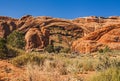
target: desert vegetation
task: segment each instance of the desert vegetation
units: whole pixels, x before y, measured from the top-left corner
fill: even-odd
[[[27,16],[23,17],[17,22],[18,26],[18,30],[12,30],[4,36],[0,38],[0,81],[120,81],[120,51],[115,49],[119,49],[119,37],[116,37],[120,34],[119,33],[118,29],[120,25],[112,25],[103,27],[103,29],[98,30],[92,33],[87,36],[84,36],[84,34],[88,34],[90,29],[86,29],[75,23],[74,22],[76,21],[69,21],[60,19],[45,17],[46,18],[43,17],[43,21],[37,21],[41,19],[42,19],[42,17],[35,18],[31,16]],[[114,29],[117,33],[113,36]],[[116,48],[113,50],[111,46],[113,45]],[[106,36],[110,36],[111,39],[107,39],[108,37]],[[105,33],[109,33],[105,35],[104,36]],[[104,43],[99,43],[99,42],[103,42]],[[44,23],[43,25],[40,23]],[[100,33],[103,32],[102,34]],[[100,35],[101,37],[98,36]],[[110,41],[108,42],[105,41]]]
[[[63,48],[60,46],[56,46],[49,45],[44,49],[47,49],[43,52],[38,52],[34,51],[26,53],[24,50],[24,48],[22,48],[24,44],[22,34],[16,31],[15,31],[8,36],[7,39],[0,39],[0,58],[3,59],[7,59],[9,63],[18,68],[24,68],[24,72],[20,76],[10,79],[8,78],[7,80],[14,81],[25,81],[23,80],[32,81],[57,81],[55,80],[62,81],[119,81],[120,79],[120,70],[119,72],[120,66],[120,52],[118,51],[113,51],[106,47],[105,48],[100,50],[97,52],[89,54],[76,54],[71,53],[69,49],[66,49],[66,51],[62,51]],[[6,81],[6,79],[7,78],[0,78],[1,81]],[[12,43],[13,41],[14,43],[14,44]]]
[[[99,53],[95,53],[87,55],[74,55],[70,53],[56,53],[58,54],[52,53],[38,53],[34,52],[27,54],[22,54],[9,60],[13,65],[21,68],[22,67],[26,68],[24,75],[25,76],[27,76],[28,77],[24,79],[26,79],[29,81],[54,81],[58,80],[65,81],[119,81],[120,79],[120,71],[119,73],[120,65],[120,53],[115,51],[116,52],[108,52],[103,54]],[[18,77],[17,79],[21,80],[24,78]]]
[[[6,54],[4,55],[11,53],[13,54],[13,57],[9,58],[8,61],[10,63],[14,66],[18,68],[25,69],[22,71],[24,71],[20,76],[12,78],[7,78],[0,76],[0,80],[3,81],[27,81],[57,81],[55,80],[62,81],[119,81],[120,79],[120,70],[119,72],[120,66],[120,52],[118,51],[113,51],[109,49],[107,48],[109,47],[104,48],[102,52],[99,51],[94,53],[88,54],[75,54],[62,52],[60,51],[56,53],[55,50],[55,48],[48,46],[47,50],[49,50],[49,51],[41,52],[37,52],[35,51],[26,53],[23,49],[19,48],[17,48],[9,44],[7,46],[7,41],[4,40],[6,39],[1,39],[1,45],[6,46],[6,49],[10,49],[13,51],[7,50],[10,52],[5,53],[1,46],[1,50],[3,50],[3,54],[2,52],[1,55]],[[6,57],[7,56],[3,56],[1,57]],[[56,50],[58,50],[57,48],[56,46]],[[10,74],[9,72],[6,74]],[[51,47],[53,49],[51,50]],[[8,71],[10,70],[8,69],[7,69]],[[7,58],[3,58],[5,59]]]

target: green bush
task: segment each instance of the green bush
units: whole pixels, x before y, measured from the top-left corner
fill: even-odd
[[[7,38],[7,43],[12,46],[14,47],[23,49],[24,45],[25,47],[24,34],[21,32],[17,31],[13,31]]]
[[[103,49],[97,50],[99,51],[99,53],[103,53]]]
[[[3,59],[15,57],[19,54],[18,53],[16,50],[12,49],[8,46],[6,46],[6,40],[4,38],[0,38],[0,58]]]
[[[8,53],[7,57],[11,58],[15,57],[19,55],[19,52],[16,50],[11,48],[10,49],[7,45]]]
[[[104,48],[104,52],[111,52],[110,48],[107,46]]]
[[[98,50],[100,54],[101,53],[111,52],[110,48],[107,46],[103,49]]]
[[[49,46],[45,47],[45,52],[46,50],[49,54],[50,53],[54,52],[54,46],[52,45],[47,45]]]
[[[61,46],[55,46],[54,49],[55,53],[59,53],[61,50],[62,49],[64,48]]]
[[[110,68],[102,72],[101,72],[98,74],[94,76],[93,77],[90,81],[120,81],[120,68],[114,67],[116,68]]]
[[[5,51],[5,49],[4,49],[6,46],[6,40],[4,38],[0,38],[0,50]]]
[[[0,38],[0,57],[1,59],[6,58],[8,54],[8,50],[6,44],[6,40],[4,38]]]

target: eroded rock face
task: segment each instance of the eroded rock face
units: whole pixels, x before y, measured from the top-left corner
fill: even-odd
[[[11,17],[0,16],[0,37],[2,38],[6,38],[12,31],[16,30],[17,25],[16,27],[16,25],[17,19],[9,18]]]
[[[16,29],[16,24],[13,22],[0,22],[0,37],[2,38],[6,38],[10,33]]]
[[[26,41],[27,45],[26,43],[26,50],[34,48],[39,49],[41,49],[45,47],[49,44],[50,41],[54,41],[57,42],[59,40],[57,36],[61,36],[61,38],[63,38],[63,36],[70,39],[70,40],[73,39],[73,40],[78,38],[82,37],[84,32],[83,29],[84,28],[80,28],[82,27],[78,25],[73,23],[72,21],[58,18],[46,17],[42,16],[44,17],[37,17],[29,16],[25,16],[20,19],[19,20],[17,24],[18,24],[18,27],[17,27],[19,31],[21,31],[25,33]],[[64,41],[66,40],[60,39],[63,41]],[[35,39],[37,42],[34,42]],[[41,42],[38,42],[39,40]],[[31,33],[32,32],[34,33]],[[36,37],[38,38],[35,38]]]
[[[44,28],[50,30],[50,32],[51,34],[56,32],[60,32],[58,33],[65,34],[61,32],[62,30],[63,32],[66,31],[67,32],[68,30],[69,34],[70,35],[77,38],[83,36],[83,28],[82,27],[78,25],[73,23],[72,21],[58,18],[46,17],[45,16],[41,17],[35,17],[37,18],[30,16],[25,16],[19,20],[18,23],[18,30],[21,31],[26,32],[31,28],[40,28],[38,29]],[[59,31],[60,29],[61,31]]]
[[[6,23],[8,22],[0,22],[0,37],[2,38],[6,38],[7,34],[8,36],[10,32],[9,25]]]
[[[79,53],[89,53],[97,51],[100,49],[105,48],[103,47],[107,46],[111,49],[118,50],[120,50],[120,24],[115,24],[113,25],[109,25],[102,28],[98,30],[95,30],[97,31],[91,33],[84,37],[77,40],[73,42],[72,46],[72,50]]]
[[[30,51],[37,48],[38,49],[42,49],[48,45],[49,43],[49,31],[45,29],[44,28],[41,32],[41,30],[37,28],[33,28],[29,29],[25,36],[26,45],[25,48],[27,51]]]
[[[112,16],[107,18],[101,17],[92,16],[86,17],[77,18],[72,20],[67,20],[65,19],[48,17],[44,16],[34,17],[30,15],[23,16],[23,17],[19,19],[9,18],[11,17],[0,16],[0,37],[5,38],[13,31],[15,30],[24,32],[25,36],[26,44],[25,48],[27,49],[25,50],[39,49],[43,49],[48,45],[51,40],[53,41],[58,45],[65,47],[70,47],[71,45],[72,50],[81,53],[90,53],[98,50],[105,47],[106,45],[110,47],[112,49],[119,49],[119,41],[120,41],[119,37],[120,33],[118,30],[120,30],[119,28],[120,18],[119,16]],[[61,41],[62,39],[62,43],[58,43]]]

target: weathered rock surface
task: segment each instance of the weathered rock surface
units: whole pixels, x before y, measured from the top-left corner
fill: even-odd
[[[107,46],[111,49],[118,50],[120,50],[120,24],[115,24],[113,25],[114,24],[103,27],[102,28],[91,33],[84,37],[77,40],[73,42],[72,46],[72,50],[76,52],[83,53],[89,53],[97,51],[100,49],[105,48],[103,47]]]
[[[28,15],[29,16],[25,16],[18,20],[18,24],[17,22],[18,27],[17,27],[19,31],[21,31],[25,33],[26,46],[26,50],[35,48],[39,49],[43,49],[45,47],[49,44],[51,40],[55,41],[55,42],[59,40],[58,37],[59,36],[61,36],[61,38],[66,37],[66,38],[70,38],[71,40],[74,39],[79,38],[83,36],[84,29],[78,25],[73,23],[72,21],[58,18],[47,17],[41,16],[43,17],[35,17]],[[64,41],[63,39],[62,41]]]
[[[86,17],[77,18],[72,20],[67,20],[65,19],[48,17],[44,16],[34,17],[30,15],[23,16],[23,17],[19,19],[9,18],[11,17],[0,16],[0,37],[5,38],[13,31],[16,30],[24,32],[25,36],[26,44],[25,48],[26,50],[37,49],[42,49],[47,46],[50,42],[52,40],[54,41],[55,45],[59,45],[64,47],[68,47],[72,46],[72,50],[78,52],[83,53],[87,53],[96,51],[103,47],[107,45],[108,46],[112,49],[119,49],[119,36],[120,34],[118,30],[119,30],[120,17],[118,16],[111,16],[107,18],[101,17],[92,16]],[[109,36],[109,40],[108,38]],[[73,41],[73,45],[72,43]]]
[[[17,28],[16,23],[17,21],[18,20],[10,17],[0,16],[0,36],[1,38],[5,38],[13,31]]]
[[[49,31],[45,29],[44,28],[41,32],[41,30],[37,28],[33,28],[29,29],[25,36],[26,44],[26,45],[25,49],[29,51],[32,49],[38,48],[36,49],[42,49],[48,45],[49,43]]]
[[[0,22],[0,37],[2,38],[6,38],[10,33],[16,29],[16,24],[13,22],[12,21],[8,22],[2,21],[4,22]]]

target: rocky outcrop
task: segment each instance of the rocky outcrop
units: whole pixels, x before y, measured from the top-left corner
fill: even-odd
[[[66,42],[64,42],[66,40],[60,39],[57,37],[61,36],[61,38],[66,37],[66,39],[69,38],[70,40],[74,40],[83,36],[84,30],[81,26],[78,25],[73,23],[72,21],[58,18],[46,17],[42,16],[44,17],[35,17],[28,15],[26,16],[25,16],[18,20],[18,24],[17,22],[18,27],[17,27],[19,31],[21,31],[25,33],[26,43],[26,50],[34,48],[41,48],[39,49],[46,47],[49,43],[50,41],[54,41],[55,43],[59,43],[56,41],[62,40],[65,44]],[[34,41],[36,40],[37,42]],[[64,45],[64,44],[60,44],[63,45]],[[31,33],[32,32],[34,33]],[[38,38],[35,38],[36,37]]]
[[[31,28],[37,28],[42,29],[40,28],[45,28],[49,30],[50,30],[50,32],[51,34],[57,32],[57,31],[53,31],[54,29],[57,30],[55,29],[71,32],[71,34],[69,34],[74,36],[72,37],[79,37],[83,36],[83,28],[82,27],[78,25],[73,23],[72,21],[58,18],[46,17],[42,16],[44,17],[37,17],[35,18],[31,16],[25,16],[19,20],[18,23],[18,30],[21,31],[26,32]],[[58,31],[59,33],[63,33],[62,34],[64,33]]]
[[[42,49],[48,45],[49,43],[49,31],[45,29],[41,30],[37,28],[32,28],[30,29],[29,29],[25,36],[26,45],[25,49],[28,51],[30,51],[36,49]]]
[[[17,22],[19,20],[17,19],[5,16],[0,16],[0,21],[10,21]]]
[[[118,16],[111,16],[107,18],[101,17],[92,16],[86,17],[77,18],[72,20],[68,20],[59,18],[57,18],[42,16],[34,17],[30,15],[26,15],[19,19],[15,19],[10,17],[0,16],[0,37],[5,38],[14,30],[21,31],[25,34],[26,45],[25,48],[26,50],[39,49],[43,49],[51,42],[49,41],[54,41],[54,45],[59,45],[63,47],[71,47],[73,51],[81,53],[88,53],[96,51],[102,48],[107,45],[108,46],[112,49],[119,49],[119,29],[120,17]],[[108,38],[109,36],[109,40]]]
[[[1,21],[0,24],[0,37],[2,38],[6,38],[10,33],[16,29],[16,24],[15,23],[11,21],[9,22]]]
[[[114,24],[103,27],[102,28],[91,33],[84,37],[77,40],[73,42],[72,46],[72,50],[75,52],[82,53],[89,53],[97,51],[100,49],[105,48],[103,47],[107,46],[111,49],[118,50],[120,50],[120,24],[115,24],[113,25]]]
[[[0,22],[0,36],[1,38],[5,38],[6,36],[10,34],[9,24],[8,26],[7,22]]]
[[[1,38],[5,38],[13,31],[17,29],[17,27],[16,23],[18,19],[15,19],[10,17],[0,16],[0,36]]]

